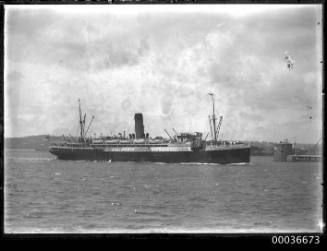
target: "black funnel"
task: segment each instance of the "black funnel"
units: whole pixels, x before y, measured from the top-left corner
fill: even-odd
[[[144,132],[143,117],[142,113],[136,113],[134,117],[135,121],[135,131],[136,137],[137,139],[142,138],[144,138]]]

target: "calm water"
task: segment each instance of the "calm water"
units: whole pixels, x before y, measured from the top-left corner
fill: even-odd
[[[7,150],[5,162],[5,232],[79,233],[84,232],[94,233],[125,232],[270,232],[283,232],[320,231],[319,223],[322,218],[322,165],[317,163],[281,163],[273,162],[272,157],[252,157],[250,164],[237,165],[201,164],[174,164],[118,162],[114,163],[82,161],[59,161],[50,153],[24,150]]]

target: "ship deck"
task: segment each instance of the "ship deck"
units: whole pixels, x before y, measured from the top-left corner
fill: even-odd
[[[74,151],[83,150],[92,151],[94,150],[106,152],[192,152],[191,145],[172,145],[174,144],[166,145],[145,145],[147,144],[139,145],[119,145],[97,144],[92,144],[90,145],[61,145],[57,146],[57,145],[50,146],[50,149],[57,151]],[[238,144],[240,145],[209,145],[199,151],[212,151],[227,150],[238,149],[249,148],[249,146]]]

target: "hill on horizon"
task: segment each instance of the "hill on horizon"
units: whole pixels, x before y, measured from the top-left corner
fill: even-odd
[[[4,138],[4,143],[5,148],[10,149],[33,149],[39,151],[48,151],[49,145],[54,142],[58,142],[63,141],[63,136],[43,135],[31,135],[33,136],[13,137],[8,137]],[[251,151],[253,155],[272,155],[273,151],[274,145],[280,142],[252,141],[243,141],[251,145]],[[314,146],[314,144],[306,144],[296,143],[297,148],[304,148],[308,149]]]

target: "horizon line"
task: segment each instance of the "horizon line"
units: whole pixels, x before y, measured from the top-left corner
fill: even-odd
[[[10,137],[3,135],[4,140],[5,139],[15,139],[33,137],[44,137],[49,136],[50,138],[53,137],[61,137],[64,135],[60,135],[42,134],[39,134],[37,135],[16,136],[8,136]],[[272,143],[277,144],[281,142],[286,142],[283,140],[272,141],[264,140],[240,140],[238,141],[249,142],[253,142],[268,143]],[[287,143],[296,144],[317,144],[317,142],[310,143],[296,142],[288,140]],[[80,136],[73,136],[74,138],[78,138]],[[318,143],[320,144],[317,145],[322,144],[323,141]],[[228,139],[226,139],[224,140],[228,141]],[[67,135],[66,135],[67,137],[69,136]]]

